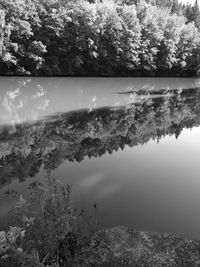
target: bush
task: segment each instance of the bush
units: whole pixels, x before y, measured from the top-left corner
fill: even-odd
[[[22,267],[39,266],[78,266],[86,261],[84,255],[88,249],[90,239],[93,233],[89,231],[88,226],[89,225],[82,212],[72,208],[70,195],[71,189],[69,186],[64,186],[49,175],[47,177],[47,184],[35,183],[31,185],[32,190],[31,197],[28,202],[21,196],[15,207],[12,209],[11,214],[15,219],[17,227],[10,227],[9,231],[4,231],[0,232],[0,256],[4,266],[18,266]]]

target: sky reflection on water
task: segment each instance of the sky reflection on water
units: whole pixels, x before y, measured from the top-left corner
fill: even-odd
[[[73,200],[76,206],[80,206],[91,213],[93,203],[98,203],[98,212],[99,228],[117,225],[123,225],[138,229],[166,232],[174,232],[187,237],[200,238],[200,167],[199,163],[200,145],[200,108],[200,89],[196,89],[190,92],[181,93],[180,89],[195,88],[200,86],[199,80],[187,79],[101,79],[77,79],[53,81],[50,87],[51,82],[47,79],[43,81],[42,87],[46,93],[37,99],[44,100],[49,100],[49,105],[44,109],[38,109],[34,103],[37,95],[43,91],[39,90],[33,91],[33,83],[39,83],[34,81],[16,98],[11,97],[12,103],[15,107],[19,106],[20,100],[27,105],[17,109],[18,118],[23,121],[29,118],[28,110],[38,112],[37,118],[44,118],[57,112],[63,116],[55,115],[56,121],[50,120],[50,125],[44,120],[42,127],[53,133],[50,127],[57,123],[58,130],[66,128],[61,127],[62,123],[71,122],[67,135],[62,135],[65,141],[65,146],[72,142],[74,133],[74,151],[79,145],[79,153],[83,153],[84,157],[79,159],[73,150],[69,153],[63,149],[53,154],[58,143],[52,144],[56,147],[45,153],[42,149],[41,163],[31,179],[27,168],[23,175],[24,182],[20,183],[13,176],[16,172],[11,172],[12,161],[9,155],[14,149],[11,145],[6,148],[8,152],[1,150],[2,156],[8,155],[1,168],[4,174],[9,175],[10,182],[3,181],[1,176],[0,203],[1,203],[0,216],[4,216],[13,202],[4,195],[7,190],[15,190],[26,197],[29,193],[27,186],[34,180],[42,181],[44,174],[44,165],[47,160],[49,165],[53,159],[55,167],[50,166],[52,174],[66,184],[71,184],[73,189]],[[158,98],[158,94],[148,95],[136,93],[134,100],[131,93],[125,94],[116,93],[145,88],[153,90],[167,89],[166,93]],[[23,148],[20,144],[15,142],[18,155],[25,156],[27,160],[37,154],[25,140],[22,146],[27,145],[26,151],[22,153]],[[90,112],[81,112],[64,114],[71,110],[86,109]],[[26,125],[22,133],[23,141],[30,127]],[[94,111],[101,106],[116,107],[116,111],[110,108]],[[79,117],[85,119],[86,123],[78,127]],[[1,93],[1,100],[7,95],[8,90],[5,88]],[[99,120],[95,121],[95,116],[102,120],[100,128],[96,129]],[[117,152],[112,145],[114,139],[117,143]],[[69,162],[71,156],[77,159],[73,162]],[[5,124],[5,118],[1,117],[1,124]],[[168,90],[179,89],[180,95],[174,91]],[[45,129],[45,141],[49,138]],[[7,143],[1,138],[1,145]],[[56,158],[61,158],[60,162],[56,162]],[[38,107],[42,102],[37,102]],[[84,93],[80,93],[81,87]],[[126,105],[126,109],[120,107]],[[41,142],[35,145],[41,146]],[[88,129],[89,123],[92,128]],[[125,147],[121,150],[123,143]],[[73,149],[70,145],[68,149]],[[91,158],[86,157],[91,154]],[[2,104],[1,109],[5,108]]]

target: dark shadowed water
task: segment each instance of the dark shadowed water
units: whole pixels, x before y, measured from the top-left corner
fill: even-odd
[[[98,227],[102,228],[120,225],[128,226],[136,229],[163,232],[173,232],[187,237],[200,238],[200,79],[144,78],[43,78],[0,78],[0,220],[2,225],[5,221],[9,210],[21,194],[26,198],[30,193],[28,188],[36,181],[43,181],[47,171],[65,184],[72,184],[73,200],[74,205],[82,208],[90,215],[93,211],[93,205],[97,202],[98,212]]]

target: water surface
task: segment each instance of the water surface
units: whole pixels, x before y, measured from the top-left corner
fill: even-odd
[[[74,205],[83,208],[90,214],[94,203],[98,203],[98,227],[102,228],[119,225],[123,225],[142,230],[176,233],[187,237],[200,238],[200,167],[199,163],[200,145],[200,79],[144,78],[75,78],[12,78],[0,78],[0,96],[1,100],[0,113],[0,221],[4,221],[9,210],[20,194],[28,198],[30,184],[36,181],[44,181],[45,172],[49,172],[63,183],[72,185]]]

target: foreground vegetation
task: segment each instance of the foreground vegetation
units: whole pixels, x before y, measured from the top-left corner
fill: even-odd
[[[68,266],[83,266],[87,265],[87,259],[85,255],[89,250],[89,244],[95,228],[91,227],[90,223],[95,223],[91,220],[90,222],[84,216],[83,211],[78,211],[72,207],[70,194],[71,190],[69,186],[64,186],[48,174],[45,185],[39,182],[35,182],[30,185],[31,191],[30,197],[27,201],[21,195],[19,200],[10,212],[9,220],[14,222],[15,226],[0,232],[0,266],[7,267],[26,267],[40,267],[47,266],[51,267]]]
[[[164,234],[136,231],[122,227],[116,227],[96,232],[93,229],[91,222],[87,221],[82,213],[74,209],[71,203],[70,192],[70,188],[63,185],[49,175],[47,175],[47,184],[36,183],[32,184],[32,191],[30,199],[26,200],[21,196],[16,205],[11,212],[10,216],[14,218],[15,226],[0,232],[0,267],[71,267],[79,266],[83,267],[90,266],[134,266],[138,267],[143,266],[155,267],[168,266],[174,267],[187,266],[199,266],[200,258],[200,242],[188,240],[168,234]]]
[[[89,0],[39,0],[10,0],[0,0],[0,75],[52,75],[81,76],[96,75],[100,76],[155,75],[192,76],[200,74],[200,15],[198,2],[193,6],[179,4],[178,0],[169,0],[165,1],[157,0]]]

